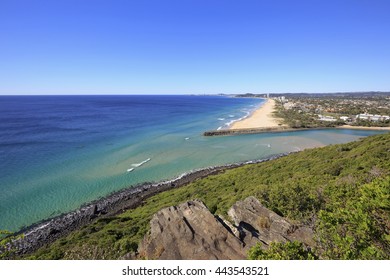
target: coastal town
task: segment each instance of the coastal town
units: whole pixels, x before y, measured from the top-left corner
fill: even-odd
[[[390,129],[390,92],[362,92],[360,93],[312,94],[253,94],[249,93],[240,95],[236,97],[263,98],[267,100],[266,104],[253,113],[245,122],[234,123],[231,129],[266,128],[275,130],[286,129],[290,128],[295,129],[330,127],[376,129]]]
[[[221,129],[204,132],[204,136],[230,135],[239,134],[251,134],[255,133],[289,131],[312,129],[331,128],[353,129],[376,130],[390,130],[390,93],[363,93],[321,94],[255,94],[249,93],[237,95],[235,97],[246,98],[264,98],[265,102],[262,105],[246,118],[235,122],[226,129]]]
[[[342,125],[370,127],[390,127],[390,95],[385,93],[368,95],[361,94],[354,95],[350,94],[340,95],[311,95],[307,96],[299,95],[295,96],[291,95],[287,97],[283,95],[275,97],[277,104],[277,109],[276,114],[288,122],[291,127],[312,127],[325,126],[325,127]]]

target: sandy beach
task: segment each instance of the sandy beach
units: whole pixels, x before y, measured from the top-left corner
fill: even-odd
[[[389,130],[390,132],[390,127],[372,127],[358,126],[345,125],[337,127],[340,128],[349,129],[366,130]]]
[[[273,111],[275,111],[275,100],[271,99],[267,99],[265,103],[259,108],[246,118],[242,120],[235,122],[231,125],[229,129],[241,129],[264,128],[275,128],[283,126],[285,127],[285,125],[282,125],[282,120],[276,118],[272,116]]]

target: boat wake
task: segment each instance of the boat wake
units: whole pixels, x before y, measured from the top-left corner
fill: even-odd
[[[131,166],[135,167],[139,167],[151,160],[150,158],[147,159],[139,163],[132,164]]]
[[[152,159],[150,158],[147,159],[139,163],[131,164],[132,168],[127,169],[127,172],[132,172],[135,168],[139,167],[148,162]]]

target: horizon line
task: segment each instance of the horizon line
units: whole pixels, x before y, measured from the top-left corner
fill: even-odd
[[[208,95],[243,95],[248,94],[255,95],[278,94],[276,95],[285,94],[331,94],[352,94],[357,93],[355,94],[368,93],[390,93],[390,90],[385,91],[369,90],[367,91],[345,91],[323,92],[307,92],[303,91],[291,92],[264,92],[258,93],[254,92],[232,93],[226,93],[222,92],[214,93],[40,93],[14,93],[8,94],[0,93],[0,96],[97,96],[95,95],[104,96],[127,96],[132,95],[137,96],[146,95],[155,96],[159,96],[168,95],[166,96],[175,95],[194,95],[198,96],[203,95],[203,96]]]

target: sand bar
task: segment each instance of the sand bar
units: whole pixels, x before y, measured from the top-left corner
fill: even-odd
[[[337,127],[338,128],[350,129],[365,130],[389,130],[390,132],[390,127],[372,127],[358,126],[345,125]]]
[[[273,116],[273,112],[275,111],[275,100],[271,99],[267,99],[265,103],[251,114],[251,115],[244,119],[233,123],[229,129],[242,129],[265,128],[275,128],[283,126],[286,127],[286,125],[283,125],[281,119],[278,119]]]

